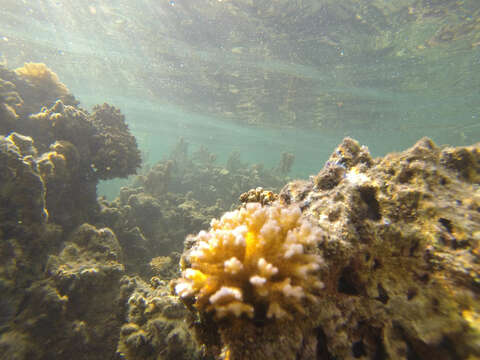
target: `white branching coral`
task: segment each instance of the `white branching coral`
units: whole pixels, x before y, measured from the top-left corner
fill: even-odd
[[[199,311],[213,312],[217,318],[246,316],[252,318],[260,313],[269,318],[293,318],[293,313],[304,313],[307,301],[315,302],[324,284],[318,279],[318,272],[323,262],[322,257],[315,253],[316,246],[322,238],[320,231],[303,218],[299,207],[285,207],[275,203],[271,206],[262,206],[257,203],[249,203],[243,209],[225,213],[220,220],[212,220],[210,232],[203,231],[194,237],[195,245],[184,256],[182,277],[176,281],[175,292],[183,299],[190,299]]]

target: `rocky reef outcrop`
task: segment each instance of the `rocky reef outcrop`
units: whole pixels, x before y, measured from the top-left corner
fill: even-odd
[[[39,170],[46,187],[46,200],[50,219],[56,223],[71,229],[86,221],[92,221],[92,209],[96,207],[96,186],[99,180],[127,176],[135,173],[142,162],[135,138],[131,134],[123,116],[118,109],[107,104],[94,107],[92,114],[78,106],[78,103],[65,85],[60,82],[57,75],[43,64],[28,63],[13,72],[0,65],[0,133],[5,135],[14,132],[21,136],[29,137],[31,151],[27,155],[31,155],[38,164]]]
[[[478,193],[480,164],[480,145],[456,148],[440,148],[427,138],[421,140],[409,150],[372,160],[367,148],[347,137],[335,151],[320,172],[306,181],[295,181],[288,184],[280,192],[278,202],[261,207],[289,209],[293,206],[302,209],[302,217],[309,221],[324,239],[318,241],[313,253],[322,258],[322,264],[312,269],[323,286],[315,291],[315,306],[311,305],[307,290],[301,282],[289,287],[285,285],[285,272],[270,272],[265,282],[258,279],[242,282],[244,272],[262,272],[261,264],[248,265],[252,251],[262,251],[272,230],[291,239],[299,236],[282,232],[282,220],[260,222],[259,229],[252,232],[251,228],[256,222],[246,215],[227,214],[219,221],[213,221],[209,233],[202,232],[188,244],[183,275],[174,285],[176,291],[199,321],[192,322],[201,343],[205,344],[212,355],[232,359],[353,359],[357,358],[372,359],[462,359],[473,358],[480,355],[479,300],[479,264],[480,198]],[[269,299],[256,291],[268,281],[270,288],[279,288],[284,296],[299,301],[308,317],[291,307],[289,316],[268,316],[268,310],[249,312],[247,308],[253,300],[258,308]],[[304,256],[305,245],[283,245],[284,256],[273,256],[276,246],[266,249],[271,269],[280,270],[296,257]],[[243,304],[237,312],[232,309],[233,316],[215,316],[215,307],[227,307],[236,303]],[[233,253],[229,247],[232,241],[238,249]],[[228,254],[237,261],[225,259]]]
[[[101,359],[114,357],[120,329],[126,314],[126,302],[132,290],[122,285],[125,273],[122,261],[123,252],[114,233],[109,228],[97,228],[84,222],[93,222],[97,213],[96,185],[100,179],[134,174],[141,161],[136,143],[118,110],[107,105],[94,109],[93,115],[78,107],[78,103],[54,73],[43,64],[27,64],[14,72],[0,66],[0,288],[2,295],[0,302],[0,359],[47,359],[58,358]],[[104,167],[96,171],[90,164],[94,155],[103,159]],[[115,161],[115,156],[133,159],[129,162]],[[113,141],[109,136],[115,137],[115,145],[108,146]]]
[[[167,282],[155,276],[148,284],[137,278],[130,280],[135,290],[128,300],[128,312],[127,319],[120,331],[120,339],[118,345],[118,352],[127,359],[136,360],[149,359],[153,360],[160,359],[168,359],[191,360],[203,358],[201,349],[195,341],[193,335],[185,321],[188,316],[187,311],[179,299],[171,294]]]

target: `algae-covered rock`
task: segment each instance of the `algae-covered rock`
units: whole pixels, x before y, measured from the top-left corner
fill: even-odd
[[[78,103],[55,73],[44,64],[38,63],[26,63],[24,67],[11,71],[0,63],[0,135],[15,134],[12,140],[18,144],[24,157],[31,155],[27,160],[37,167],[46,188],[45,198],[50,220],[70,231],[83,222],[93,222],[93,216],[97,210],[96,187],[99,180],[127,176],[135,173],[141,161],[135,138],[130,133],[124,117],[118,109],[106,104],[94,108],[93,115],[78,107]],[[23,138],[31,140],[26,142]]]
[[[105,103],[102,106],[98,105],[93,108],[93,112],[90,119],[96,130],[94,150],[92,149],[91,165],[95,169],[97,176],[101,179],[110,179],[118,177],[122,178],[135,173],[141,164],[141,159],[140,152],[137,147],[136,139],[130,132],[124,116],[119,109]]]
[[[36,167],[36,165],[31,155],[32,149],[32,139],[13,133],[8,137],[0,137],[0,181],[1,185],[0,190],[0,200],[2,204],[10,204],[12,205],[2,207],[2,212],[0,218],[1,223],[6,226],[8,222],[11,227],[24,224],[39,223],[45,221],[47,216],[45,202],[45,185]]]
[[[67,141],[75,145],[80,156],[82,171],[88,179],[109,179],[117,177],[125,177],[135,173],[141,162],[140,155],[135,138],[131,135],[124,117],[118,109],[107,104],[95,107],[92,114],[73,106],[66,105],[60,99],[50,108],[45,107],[37,114],[30,115],[26,132],[30,131],[40,150],[44,151],[56,141]]]
[[[49,107],[59,100],[68,105],[77,106],[78,102],[63,83],[60,82],[58,75],[49,68],[44,63],[25,63],[23,67],[18,68],[13,71],[6,68],[4,63],[0,65],[0,98],[3,94],[7,102],[19,117],[20,122],[31,114],[38,112],[44,106]],[[8,92],[3,92],[5,88]],[[15,128],[17,131],[21,129]]]
[[[106,228],[98,229],[82,222],[93,220],[97,212],[96,185],[103,176],[91,166],[91,158],[98,149],[103,149],[102,156],[108,157],[109,140],[101,136],[102,131],[114,131],[116,126],[121,130],[115,141],[121,141],[123,135],[134,148],[125,151],[137,150],[124,123],[106,128],[100,127],[88,112],[76,107],[77,103],[55,74],[42,64],[30,64],[15,73],[0,66],[0,132],[9,136],[0,136],[0,290],[0,358],[20,360],[35,359],[97,359],[114,358],[121,325],[125,317],[125,304],[132,291],[119,281],[124,275],[121,247],[112,231]],[[113,177],[120,172],[124,175],[133,168],[116,169],[117,163],[112,163]],[[125,121],[116,110],[120,122]]]
[[[123,265],[119,262],[121,249],[113,233],[108,229],[97,229],[87,224],[80,227],[70,236],[63,249],[58,255],[51,255],[45,267],[47,276],[34,282],[24,290],[23,299],[14,320],[9,325],[0,343],[1,354],[7,354],[9,359],[51,359],[55,358],[84,359],[105,359],[113,356],[118,338],[119,331],[123,318],[123,307],[120,305],[126,301],[126,293],[122,291],[120,280],[123,275]]]
[[[192,293],[200,292],[190,303],[190,309],[198,318],[192,324],[200,341],[211,355],[231,359],[387,359],[466,359],[480,356],[479,298],[480,270],[480,197],[479,192],[480,144],[469,147],[439,148],[430,140],[425,138],[406,151],[372,160],[367,148],[347,137],[335,151],[320,172],[308,181],[297,181],[287,184],[280,193],[278,201],[262,207],[281,206],[287,208],[298,206],[305,217],[327,237],[319,243],[316,252],[323,257],[325,265],[316,270],[324,286],[318,294],[314,306],[309,306],[308,319],[270,318],[260,311],[232,318],[214,318],[208,312],[215,302],[197,304],[215,282],[207,268],[216,265],[203,253],[224,245],[225,239],[237,239],[239,262],[244,260],[241,249],[244,245],[248,254],[263,247],[252,245],[256,237],[236,231],[229,235],[228,225],[219,236],[212,233],[213,239],[207,241],[205,233],[200,233],[193,245],[188,241],[186,257],[194,254],[195,262],[186,262],[188,267],[176,289],[188,305],[189,289],[181,286],[185,281],[193,284]],[[222,291],[225,300],[220,305],[244,299],[232,291]],[[272,266],[281,269],[285,261],[272,259]],[[232,266],[231,262],[224,262],[225,272]],[[270,281],[282,281],[274,275]],[[198,265],[205,260],[211,265]],[[260,286],[256,279],[251,286]],[[259,233],[271,231],[271,226]],[[232,222],[231,215],[224,220]]]
[[[11,82],[0,78],[0,133],[5,134],[9,131],[14,128],[16,121],[18,117],[16,110],[22,105],[23,101],[20,96],[15,90],[15,85]]]
[[[430,140],[425,138],[403,153],[389,155],[373,161],[365,148],[347,138],[337,149],[314,181],[316,187],[302,195],[303,200],[295,200],[305,206],[304,215],[317,220],[319,226],[330,235],[330,241],[324,244],[328,268],[326,290],[330,298],[321,303],[323,310],[319,317],[319,326],[322,330],[329,353],[333,356],[344,358],[385,356],[392,358],[437,358],[448,359],[478,356],[480,333],[474,319],[479,310],[478,233],[480,226],[478,183],[479,146],[440,149]],[[321,190],[325,173],[338,173],[337,177],[327,189]],[[282,199],[290,200],[288,185],[283,191]]]
[[[130,294],[123,292],[119,281],[124,271],[121,262],[121,249],[112,231],[108,229],[97,229],[90,225],[83,225],[67,237],[66,229],[53,222],[47,211],[50,182],[68,179],[65,174],[72,159],[65,143],[56,143],[51,152],[38,157],[32,138],[12,132],[8,138],[0,137],[0,215],[0,290],[2,294],[0,301],[0,358],[24,360],[31,359],[76,358],[103,359],[114,355],[124,311],[123,305]],[[63,196],[71,196],[67,191]]]
[[[184,320],[188,314],[184,306],[176,297],[171,295],[166,282],[154,276],[149,285],[137,278],[130,280],[135,289],[128,301],[128,313],[127,322],[122,327],[120,333],[120,340],[118,346],[118,352],[127,359],[132,360],[148,359],[153,360],[192,360],[201,358],[201,352]]]

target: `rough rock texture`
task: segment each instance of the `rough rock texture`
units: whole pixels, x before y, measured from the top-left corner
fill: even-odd
[[[108,229],[98,229],[86,224],[80,227],[70,235],[66,235],[65,229],[49,219],[45,198],[47,186],[42,176],[43,160],[35,159],[36,152],[31,138],[12,133],[8,138],[0,137],[0,220],[0,290],[2,294],[0,302],[0,358],[16,360],[65,358],[78,359],[106,359],[115,354],[116,345],[126,309],[124,305],[129,295],[119,284],[124,271],[121,262],[121,249],[112,231]]]
[[[278,194],[276,194],[271,191],[264,190],[262,187],[256,188],[243,193],[239,197],[239,201],[243,203],[257,202],[263,205],[270,204],[278,198]]]
[[[171,295],[166,282],[153,276],[150,286],[138,278],[129,280],[130,286],[135,289],[128,301],[128,314],[127,321],[122,327],[120,333],[120,340],[118,346],[118,352],[128,360],[140,360],[144,359],[157,360],[186,360],[201,359],[201,352],[184,320],[188,315],[186,309],[177,297]]]
[[[120,163],[111,163],[112,176],[134,172],[139,162],[138,150],[118,110],[109,107],[116,115],[118,121],[110,127],[100,128],[104,113],[93,117],[77,107],[73,97],[53,73],[42,64],[31,64],[15,73],[0,66],[0,134],[9,134],[0,138],[0,293],[0,359],[16,360],[39,359],[115,359],[120,327],[126,316],[126,302],[132,290],[119,281],[125,275],[121,248],[113,232],[107,228],[98,229],[82,222],[93,220],[97,212],[96,183],[105,176],[91,168],[92,151],[102,150],[97,156],[110,157],[108,137],[102,135],[103,130],[117,134],[116,140],[128,139],[129,149],[121,149],[137,160],[133,166]],[[121,130],[115,133],[115,125]]]
[[[120,248],[114,234],[108,229],[96,229],[90,225],[85,225],[78,228],[66,243],[64,249],[57,255],[50,256],[47,265],[47,277],[37,280],[25,290],[23,300],[13,323],[9,324],[9,330],[0,343],[3,353],[8,355],[7,359],[40,359],[63,358],[104,359],[114,353],[120,326],[123,320],[123,303],[129,295],[123,296],[119,281],[123,273],[123,266],[118,261]],[[15,339],[22,338],[21,344]]]
[[[135,139],[130,133],[124,117],[115,107],[106,104],[95,107],[92,114],[78,107],[78,103],[54,73],[43,64],[28,63],[23,67],[11,72],[0,64],[0,136],[15,132],[18,139],[26,135],[33,150],[25,152],[24,156],[30,155],[37,164],[46,188],[45,198],[50,220],[70,231],[84,222],[93,222],[92,215],[97,211],[96,186],[99,180],[127,176],[135,173],[141,162],[141,158]]]
[[[0,94],[5,89],[4,85],[7,85],[7,102],[19,117],[19,123],[29,115],[38,112],[43,106],[50,107],[59,99],[66,105],[78,106],[78,102],[63,83],[61,83],[57,75],[43,63],[25,63],[24,66],[13,71],[6,68],[4,64],[0,64],[0,85]],[[18,130],[18,124],[11,124],[16,127],[8,130]]]
[[[39,149],[43,150],[55,141],[67,141],[75,145],[80,156],[82,171],[89,177],[93,179],[109,179],[117,177],[126,177],[131,174],[135,174],[141,162],[140,154],[135,139],[130,133],[124,117],[118,109],[107,104],[94,107],[92,114],[73,106],[68,106],[59,100],[50,108],[43,107],[40,113],[30,115],[24,132],[31,132],[31,136],[37,141]]]
[[[37,223],[41,223],[45,221],[47,217],[45,206],[45,186],[36,166],[36,164],[31,154],[35,151],[32,145],[33,142],[31,138],[21,136],[13,132],[9,137],[0,137],[0,164],[1,168],[0,175],[1,184],[0,195],[0,199],[2,206],[0,221],[5,230],[13,230],[18,226],[20,227]]]
[[[200,340],[212,354],[230,359],[269,359],[277,357],[284,359],[465,359],[480,356],[480,285],[479,265],[480,221],[480,145],[456,148],[439,148],[429,139],[422,139],[409,150],[374,160],[356,141],[346,138],[334,152],[322,170],[308,181],[297,181],[287,184],[279,195],[280,203],[286,206],[298,205],[303,211],[303,215],[327,234],[327,240],[319,243],[318,253],[323,255],[326,265],[319,270],[318,277],[325,284],[315,308],[308,316],[309,327],[301,321],[283,321],[259,318],[225,319],[216,321],[197,308],[190,308],[201,319],[193,324]],[[225,332],[230,326],[232,333],[239,334],[237,344]]]
[[[141,157],[137,145],[135,137],[131,135],[123,114],[121,114],[120,110],[108,104],[104,103],[102,106],[98,105],[94,107],[90,120],[96,131],[94,138],[94,145],[91,151],[91,165],[95,170],[97,176],[101,179],[123,178],[135,173],[141,164]]]
[[[20,96],[15,90],[15,85],[9,81],[0,78],[0,117],[2,120],[0,123],[0,133],[6,134],[9,129],[13,129],[16,121],[18,117],[16,110],[22,105],[23,101]]]
[[[27,347],[30,340],[26,334],[12,329],[18,321],[19,314],[25,306],[25,300],[28,295],[27,289],[43,278],[42,274],[48,252],[59,240],[62,230],[55,226],[47,224],[47,213],[45,207],[45,186],[39,174],[34,161],[30,161],[29,156],[22,156],[22,152],[28,149],[27,145],[31,139],[20,139],[13,134],[8,138],[0,137],[0,290],[1,294],[0,301],[0,353],[6,359],[27,359],[29,354]]]

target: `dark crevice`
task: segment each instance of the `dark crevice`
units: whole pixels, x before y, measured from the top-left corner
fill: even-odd
[[[419,279],[421,282],[426,284],[427,283],[430,281],[430,277],[428,273],[426,273],[421,275],[420,274]]]
[[[443,227],[450,233],[452,233],[453,228],[452,223],[450,220],[443,218],[439,218],[439,220],[438,220]]]
[[[389,297],[387,292],[380,283],[378,285],[377,283],[377,288],[379,295],[376,299],[384,304],[387,304],[389,300]]]
[[[414,172],[410,170],[405,169],[403,170],[402,170],[398,176],[398,179],[400,183],[405,183],[409,182],[414,175]]]
[[[346,266],[342,271],[338,281],[338,289],[337,287],[338,292],[350,295],[359,295],[360,291],[359,287],[360,283],[358,276],[352,266]]]
[[[326,334],[320,326],[316,330],[317,343],[316,350],[316,359],[319,360],[335,360],[335,357],[330,354],[328,350]]]
[[[409,251],[409,256],[414,256],[419,247],[419,241],[416,239],[414,240],[413,241]]]
[[[376,337],[376,348],[375,352],[373,356],[373,360],[384,360],[388,359],[384,344],[382,340],[381,332],[379,331],[378,335]]]
[[[429,345],[406,331],[403,327],[396,323],[394,326],[394,331],[404,340],[407,347],[407,351],[406,356],[407,360],[426,360],[431,359],[442,360],[459,359],[458,354],[456,354],[455,348],[449,340],[445,338],[441,343],[434,346]]]
[[[359,358],[363,356],[366,356],[367,354],[365,347],[365,346],[362,341],[356,341],[358,342],[354,342],[352,346],[352,351],[353,355],[355,358]]]
[[[418,293],[416,289],[414,288],[410,288],[409,290],[408,288],[407,295],[407,300],[412,300],[417,294]]]
[[[368,205],[367,212],[367,218],[372,220],[377,221],[381,219],[380,208],[379,202],[376,198],[376,189],[371,187],[365,187],[360,189],[360,193],[361,199]]]

